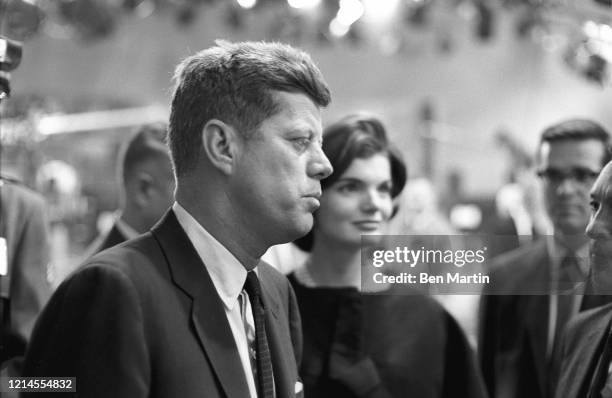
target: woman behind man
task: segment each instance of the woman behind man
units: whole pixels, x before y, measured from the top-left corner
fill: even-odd
[[[304,349],[301,371],[307,397],[419,397],[485,397],[484,388],[470,347],[455,320],[433,299],[420,295],[401,295],[392,289],[375,293],[361,292],[361,243],[371,246],[379,245],[387,223],[393,213],[393,199],[401,192],[406,180],[406,168],[401,158],[387,140],[385,129],[378,119],[362,115],[347,116],[324,131],[323,150],[334,168],[334,173],[322,182],[321,206],[315,215],[315,224],[310,234],[295,243],[312,253],[304,266],[289,276],[298,298],[304,334]]]

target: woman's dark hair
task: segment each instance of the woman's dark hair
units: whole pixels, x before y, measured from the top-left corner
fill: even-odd
[[[356,158],[364,159],[380,153],[387,153],[390,162],[392,186],[391,191],[392,198],[398,197],[404,187],[407,177],[407,171],[405,163],[399,151],[388,140],[384,126],[378,118],[365,114],[357,114],[347,116],[325,128],[323,135],[323,150],[333,167],[334,171],[329,177],[321,181],[322,189],[325,190],[335,183],[345,172]],[[313,232],[311,231],[306,235],[293,242],[303,250],[309,251],[313,244]],[[397,212],[394,207],[393,215]]]

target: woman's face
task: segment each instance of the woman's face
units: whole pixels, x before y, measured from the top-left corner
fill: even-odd
[[[391,186],[392,188],[390,162],[386,154],[379,153],[367,158],[356,158],[337,181],[322,192],[321,205],[315,216],[315,239],[323,239],[331,243],[360,246],[362,234],[368,237],[363,241],[368,244],[377,244],[380,240],[379,235],[384,233],[386,224],[392,212]]]

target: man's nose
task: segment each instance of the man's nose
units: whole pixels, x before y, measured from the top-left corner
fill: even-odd
[[[325,179],[331,175],[333,171],[333,168],[329,160],[323,151],[319,146],[315,151],[317,152],[313,156],[313,158],[309,165],[309,175],[319,180]]]
[[[576,191],[577,187],[576,184],[577,184],[575,180],[571,178],[566,177],[561,180],[561,181],[555,189],[557,194],[561,195],[565,195],[570,194]]]

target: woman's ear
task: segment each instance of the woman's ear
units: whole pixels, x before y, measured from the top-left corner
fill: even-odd
[[[238,132],[230,125],[223,122],[217,119],[211,119],[205,125],[202,131],[202,140],[203,152],[210,163],[221,172],[225,174],[231,174],[233,169],[236,154],[237,136]]]

